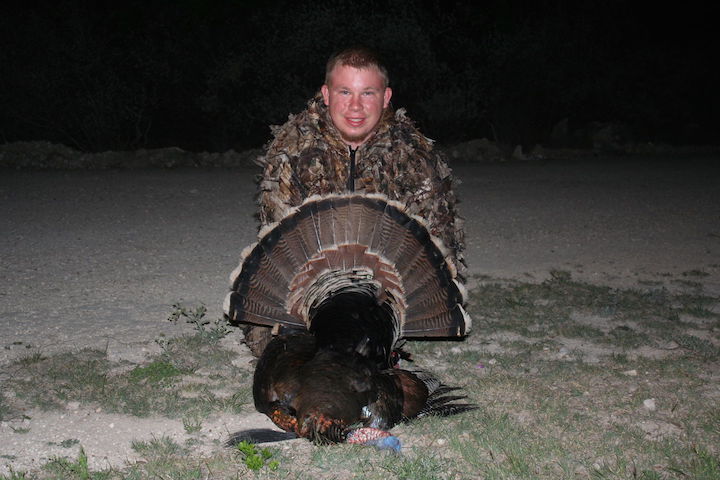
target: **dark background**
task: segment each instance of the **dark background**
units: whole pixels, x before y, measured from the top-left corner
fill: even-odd
[[[537,1],[530,6],[518,1],[456,2],[426,1],[205,1],[199,0],[107,2],[41,1],[12,2],[0,8],[0,142],[47,140],[90,151],[178,146],[188,150],[222,151],[262,146],[271,136],[267,125],[283,123],[289,113],[301,110],[323,81],[325,61],[333,51],[356,43],[375,47],[389,63],[394,107],[404,107],[425,133],[443,144],[484,137],[506,144],[553,144],[553,127],[566,118],[569,133],[561,141],[579,146],[588,138],[581,133],[599,122],[612,123],[633,141],[674,144],[718,144],[718,83],[717,20],[702,3],[647,4],[628,1]]]

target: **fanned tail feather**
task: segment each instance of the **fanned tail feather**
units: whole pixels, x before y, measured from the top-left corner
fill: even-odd
[[[451,403],[460,400],[468,399],[466,395],[447,395],[462,389],[459,387],[446,385],[430,373],[419,369],[410,372],[421,380],[428,390],[428,395],[424,405],[415,416],[414,418],[419,418],[427,416],[448,416],[478,409],[477,405],[470,403]]]
[[[240,266],[232,273],[230,290],[223,309],[232,323],[263,325],[273,328],[276,324],[312,328],[312,305],[325,301],[313,293],[318,291],[330,296],[338,289],[321,287],[336,281],[366,283],[381,287],[377,298],[393,309],[396,341],[403,337],[462,337],[471,329],[471,320],[462,307],[465,300],[464,290],[457,278],[457,270],[447,248],[429,232],[423,219],[407,214],[404,206],[381,195],[363,195],[344,194],[310,197],[301,205],[288,211],[287,215],[277,223],[263,229],[256,244],[244,252]]]

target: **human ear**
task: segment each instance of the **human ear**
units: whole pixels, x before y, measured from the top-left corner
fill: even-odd
[[[392,90],[390,87],[386,87],[384,94],[384,103],[383,108],[387,108],[389,104],[390,100],[392,96]]]
[[[321,91],[325,105],[329,107],[329,88],[327,84],[323,84],[321,88]]]

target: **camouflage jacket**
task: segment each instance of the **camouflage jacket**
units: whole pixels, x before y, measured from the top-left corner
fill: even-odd
[[[393,112],[391,108],[386,109],[374,135],[355,151],[355,173],[353,182],[348,182],[351,160],[350,148],[345,144],[331,121],[327,107],[319,93],[308,102],[307,109],[296,115],[291,115],[285,125],[272,127],[274,139],[268,145],[265,155],[259,158],[263,171],[259,184],[260,221],[263,226],[281,220],[289,209],[300,204],[309,196],[348,192],[350,186],[357,193],[380,193],[405,205],[408,213],[425,219],[432,233],[441,239],[450,252],[461,274],[465,271],[462,253],[464,246],[463,222],[456,212],[456,199],[453,191],[451,170],[439,153],[433,151],[433,142],[420,133],[402,109]]]

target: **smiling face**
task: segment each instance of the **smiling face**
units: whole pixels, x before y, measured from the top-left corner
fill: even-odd
[[[345,143],[356,148],[365,142],[372,134],[382,116],[384,109],[388,107],[392,92],[390,88],[385,86],[385,79],[377,68],[373,67],[360,69],[345,65],[337,65],[330,74],[328,83],[321,87],[324,103],[328,106],[331,118]]]

